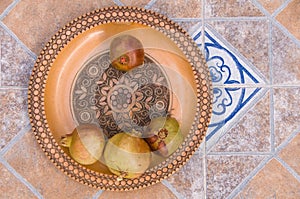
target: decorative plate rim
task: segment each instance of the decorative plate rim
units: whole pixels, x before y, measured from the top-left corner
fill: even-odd
[[[199,147],[203,140],[207,131],[212,112],[212,86],[209,71],[203,55],[198,47],[186,31],[177,24],[166,17],[151,10],[135,7],[119,6],[98,9],[78,17],[66,25],[55,34],[45,46],[40,53],[33,68],[29,83],[28,92],[28,112],[32,129],[39,144],[46,155],[54,164],[58,168],[71,178],[86,185],[104,190],[117,191],[126,191],[140,189],[155,184],[168,177],[180,169],[191,157]],[[114,175],[100,173],[89,169],[77,163],[71,158],[61,149],[50,130],[45,114],[44,100],[46,83],[50,69],[57,56],[62,50],[66,46],[77,36],[90,29],[103,24],[116,22],[129,22],[142,24],[152,28],[162,33],[174,42],[186,57],[191,66],[195,80],[197,93],[197,102],[196,113],[191,130],[180,147],[168,158],[158,165],[147,170],[142,176],[132,179],[124,179],[120,180]]]

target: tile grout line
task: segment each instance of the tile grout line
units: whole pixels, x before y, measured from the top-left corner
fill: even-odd
[[[269,64],[270,68],[269,75],[270,76],[269,79],[270,83],[273,87],[274,84],[273,79],[273,41],[272,43],[273,35],[273,28],[271,20],[269,20],[268,27],[269,25],[269,30],[268,28],[269,34],[269,40],[268,38],[269,46],[268,52],[269,54]]]
[[[119,6],[124,6],[124,2],[123,4],[120,0],[113,0],[114,3]]]
[[[271,152],[274,153],[275,151],[275,113],[274,106],[275,108],[274,101],[275,103],[274,96],[274,88],[271,88],[270,91],[270,117],[269,115],[270,119],[270,136]]]
[[[28,89],[27,85],[26,87],[18,86],[0,86],[0,91],[3,90],[28,90]],[[1,63],[0,65],[0,71],[1,69]],[[0,84],[1,82],[1,76],[0,78]]]
[[[246,176],[238,186],[225,198],[233,198],[237,196],[247,185],[253,178],[256,174],[260,172],[274,156],[272,155],[263,159],[258,165],[258,166],[251,171],[248,176]]]
[[[0,89],[2,85],[2,42],[0,38]]]
[[[27,126],[23,128],[23,129],[19,131],[17,135],[12,138],[8,144],[3,148],[2,148],[0,152],[0,156],[2,156],[9,150],[20,140],[21,140],[26,133],[30,131],[31,127],[28,120],[28,122]]]
[[[273,153],[267,152],[253,152],[249,151],[241,152],[243,151],[239,152],[234,152],[235,151],[231,152],[211,152],[207,155],[212,156],[268,156],[273,155]]]
[[[31,183],[30,183],[20,174],[5,160],[1,157],[0,158],[0,162],[5,166],[7,170],[11,173],[22,183],[36,196],[40,199],[44,198],[43,197]]]
[[[4,19],[9,13],[20,1],[21,0],[14,0],[0,15],[0,20]]]
[[[171,20],[175,22],[195,22],[200,21],[203,19],[199,18],[168,18]]]
[[[207,153],[206,140],[206,136],[204,136],[203,143],[203,147],[202,162],[203,166],[202,164],[203,174],[203,191],[204,199],[208,198],[207,197],[207,172],[208,168],[207,167]]]
[[[97,199],[101,196],[104,191],[102,190],[101,190],[97,191],[97,193],[91,198],[93,199]]]
[[[214,17],[206,18],[207,21],[224,21],[233,22],[237,21],[235,22],[248,21],[262,21],[268,19],[268,17],[266,16],[256,16],[250,17],[244,16],[246,17]]]
[[[280,153],[280,151],[284,149],[290,142],[295,137],[300,133],[300,127],[297,127],[299,128],[295,131],[285,140],[276,148],[275,152],[276,154]]]
[[[279,157],[277,155],[285,146],[289,144],[292,139],[299,134],[300,130],[300,128],[294,132],[283,144],[281,144],[280,148],[277,152],[265,155],[269,155],[266,159],[261,162],[258,167],[257,167],[245,178],[244,179],[227,197],[228,198],[233,198],[242,191],[253,178],[259,171],[263,169],[266,164],[274,158],[275,159],[280,162],[281,165],[286,169],[300,182],[300,176],[284,161]],[[228,155],[233,155],[229,153]]]
[[[275,156],[275,158],[288,172],[294,177],[295,177],[298,182],[300,182],[300,175],[292,168],[287,164],[284,160],[277,156]]]
[[[274,82],[273,78],[274,74],[273,63],[273,41],[272,43],[273,35],[273,28],[271,20],[269,22],[269,47],[268,51],[269,55],[269,65],[270,69],[269,74],[270,77],[269,78],[270,84],[272,85],[270,89],[270,129],[270,136],[271,152],[275,153],[275,146],[274,148],[275,142],[275,121],[274,98]]]
[[[300,41],[292,34],[288,31],[289,30],[285,28],[281,23],[276,20],[272,18],[271,17],[272,22],[282,31],[285,35],[286,36],[290,39],[300,48]]]
[[[299,133],[300,135],[300,127],[292,133],[281,145],[277,147],[277,149],[275,153],[275,159],[281,163],[283,167],[289,171],[300,183],[300,175],[296,172],[282,159],[278,156],[282,149],[283,150]]]
[[[248,84],[213,84],[213,87],[218,88],[268,88],[266,89],[275,88],[298,88],[300,87],[300,83],[296,84],[259,84],[252,83]]]
[[[254,6],[256,6],[267,18],[271,18],[271,16],[269,12],[256,0],[250,0]]]
[[[202,48],[201,49],[204,56],[205,58],[205,25],[206,21],[205,14],[205,5],[206,1],[205,3],[206,0],[203,0],[201,1],[202,5],[201,20],[202,20],[201,33],[201,43],[202,47],[201,45]]]
[[[258,3],[254,3],[256,1],[252,0],[255,5],[267,16],[259,17],[220,17],[206,18],[206,21],[226,21],[230,22],[237,21],[237,22],[244,21],[261,21],[269,19],[271,21],[278,26],[278,28],[290,38],[296,45],[300,47],[300,41],[293,35],[282,25],[275,19],[270,16],[270,14],[263,10],[264,8]],[[184,18],[170,18],[173,20],[179,21],[184,20]]]
[[[292,0],[287,0],[281,4],[272,14],[269,15],[273,18],[274,18],[282,11],[283,11]]]
[[[147,6],[146,4],[144,8],[147,9],[149,9],[155,4],[157,0],[149,0],[151,1],[147,3]]]
[[[268,12],[267,12],[261,4],[256,1],[258,0],[251,0],[252,3],[264,14],[268,17],[270,21],[276,25],[283,33],[287,36],[299,47],[300,47],[300,41],[292,34],[281,24]],[[277,10],[283,11],[279,9],[282,8],[280,7],[285,8],[285,6],[283,5],[281,5]],[[292,0],[289,0],[286,2],[290,2]],[[276,17],[276,14],[275,16]]]
[[[2,27],[16,42],[22,47],[20,48],[24,49],[35,61],[37,57],[37,55],[28,48],[14,33],[1,21],[0,22],[0,27]]]
[[[258,0],[250,0],[251,3],[262,12],[265,16],[269,18],[270,16],[269,12],[258,2],[256,1]]]
[[[162,180],[161,183],[166,187],[175,195],[177,199],[184,199],[184,197],[168,182],[170,181],[164,180]]]

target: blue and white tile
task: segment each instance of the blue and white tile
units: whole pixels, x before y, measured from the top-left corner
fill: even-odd
[[[191,28],[190,34],[198,45],[204,52],[208,67],[211,75],[213,87],[213,113],[212,118],[207,135],[207,148],[210,149],[229,129],[233,127],[242,116],[255,104],[262,98],[267,91],[267,81],[257,68],[256,68],[212,28],[208,26],[205,27],[204,32],[204,39],[202,34],[203,30],[200,25]]]

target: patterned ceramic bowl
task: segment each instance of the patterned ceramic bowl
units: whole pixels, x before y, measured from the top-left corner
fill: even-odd
[[[88,13],[73,20],[54,35],[41,52],[37,60],[31,76],[29,85],[28,104],[30,119],[36,138],[42,149],[54,164],[68,176],[86,185],[107,190],[133,190],[149,186],[158,182],[172,174],[185,164],[202,142],[208,127],[212,109],[211,104],[212,96],[209,72],[202,55],[196,44],[180,26],[163,16],[147,10],[133,7],[110,7]],[[142,132],[154,117],[170,115],[178,120],[184,140],[173,154],[166,158],[161,157],[153,152],[150,166],[141,176],[131,179],[125,178],[121,179],[111,173],[103,161],[98,161],[90,166],[83,166],[72,159],[67,148],[62,147],[58,144],[61,136],[71,133],[78,125],[89,123],[97,124],[103,131],[108,138],[122,131],[130,132],[133,130]],[[136,38],[142,43],[145,55],[143,64],[127,72],[118,70],[111,65],[109,48],[112,40],[121,35],[130,35]]]

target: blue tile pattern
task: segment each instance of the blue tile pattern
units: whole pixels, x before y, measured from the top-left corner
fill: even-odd
[[[202,37],[202,29],[199,28],[191,34],[193,38],[199,47],[204,50],[205,56],[211,75],[213,86],[213,92],[214,96],[213,101],[213,112],[212,119],[207,136],[208,143],[218,139],[222,134],[224,132],[233,125],[235,120],[238,119],[241,114],[250,108],[252,103],[260,99],[264,90],[261,86],[265,85],[266,83],[259,71],[248,64],[240,54],[236,53],[232,47],[222,38],[213,33],[207,26],[204,31],[204,41]]]

